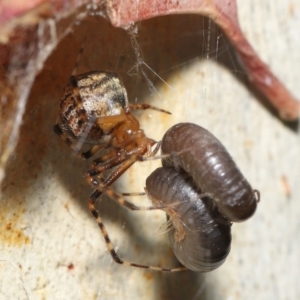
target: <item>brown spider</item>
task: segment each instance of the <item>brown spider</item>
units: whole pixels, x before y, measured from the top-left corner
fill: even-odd
[[[159,271],[181,271],[187,269],[183,267],[171,268],[154,267],[134,263],[122,260],[116,253],[103,223],[95,207],[95,203],[104,192],[123,206],[132,210],[144,210],[161,209],[161,207],[138,207],[119,196],[110,187],[127,169],[137,161],[142,161],[154,156],[160,148],[160,143],[148,138],[140,127],[138,120],[130,112],[137,109],[152,109],[171,114],[166,111],[147,104],[129,104],[126,90],[116,74],[110,72],[92,71],[79,75],[72,75],[68,84],[65,88],[65,94],[60,103],[59,119],[53,130],[74,150],[81,159],[88,159],[100,151],[106,152],[93,161],[91,170],[87,172],[85,176],[88,182],[97,189],[89,197],[88,204],[89,210],[96,220],[104,237],[108,249],[114,261],[120,264]],[[83,144],[93,144],[87,152],[80,152],[79,148]],[[104,171],[114,168],[104,180],[103,178]],[[156,143],[156,148],[151,149]]]

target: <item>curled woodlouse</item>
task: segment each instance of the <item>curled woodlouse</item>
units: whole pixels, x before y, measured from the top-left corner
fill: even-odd
[[[206,272],[214,270],[224,262],[230,250],[231,238],[231,222],[226,218],[221,215],[218,209],[209,198],[202,198],[201,193],[189,175],[183,171],[177,171],[173,168],[169,167],[162,167],[155,170],[146,180],[146,191],[154,206],[165,206],[167,217],[170,220],[168,233],[171,246],[176,257],[184,266],[191,270],[199,272]]]
[[[212,199],[221,212],[230,220],[234,222],[238,222],[246,220],[254,214],[260,196],[258,190],[253,190],[248,182],[244,177],[225,148],[217,138],[207,130],[195,124],[187,123],[180,123],[170,128],[163,137],[161,149],[163,154],[170,155],[162,161],[163,166],[172,166],[176,168],[182,169],[192,177],[195,183],[208,197]]]

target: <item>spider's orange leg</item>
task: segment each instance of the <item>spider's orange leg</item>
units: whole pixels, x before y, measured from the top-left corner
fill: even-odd
[[[172,113],[168,111],[151,105],[146,103],[143,103],[139,104],[130,104],[129,107],[130,110],[135,110],[144,109],[142,110],[150,109],[154,110],[168,114],[172,115],[170,114]]]

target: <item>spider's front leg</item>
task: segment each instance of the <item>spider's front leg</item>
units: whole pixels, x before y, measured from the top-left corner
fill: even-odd
[[[136,156],[132,156],[131,158],[126,160],[121,163],[117,163],[117,157],[114,162],[110,161],[105,166],[105,164],[102,166],[98,166],[90,171],[86,173],[85,177],[88,182],[93,182],[94,178],[94,177],[110,167],[112,167],[119,164],[119,165],[116,169],[112,171],[104,181],[100,182],[97,188],[91,195],[89,199],[94,204],[97,200],[102,194],[106,189],[108,187],[112,184],[132,165],[137,161],[137,157]],[[100,172],[101,168],[104,168],[104,170]]]
[[[104,172],[105,171],[123,163],[124,162],[129,161],[127,168],[127,163],[120,167],[114,172],[118,172],[122,170],[122,174],[136,161],[144,161],[143,157],[149,150],[150,144],[147,139],[147,143],[143,143],[137,146],[133,146],[129,143],[126,147],[122,147],[110,148],[108,153],[101,156],[93,161],[93,169],[86,173],[86,179],[88,182],[95,176]],[[158,142],[154,150],[149,152],[152,154],[149,156],[154,156],[158,151],[160,147],[161,142]],[[149,139],[153,145],[155,141]]]

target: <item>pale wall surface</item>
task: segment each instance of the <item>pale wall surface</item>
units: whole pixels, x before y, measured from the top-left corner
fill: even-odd
[[[1,199],[0,299],[195,299],[296,299],[300,297],[299,279],[300,245],[299,233],[300,221],[300,140],[299,133],[284,124],[270,113],[259,101],[260,97],[244,82],[245,76],[233,57],[232,50],[212,23],[198,16],[172,16],[143,22],[139,28],[138,44],[143,54],[143,60],[169,84],[165,84],[144,66],[147,77],[158,91],[150,93],[145,79],[135,76],[136,56],[133,52],[129,37],[125,31],[113,28],[102,18],[88,18],[76,25],[72,34],[67,37],[49,59],[38,77],[30,95],[16,153],[9,165]],[[159,140],[167,129],[174,124],[183,121],[197,123],[213,132],[223,142],[253,186],[261,191],[261,202],[254,217],[245,223],[234,225],[232,249],[227,261],[220,269],[205,275],[190,272],[179,274],[162,274],[119,266],[112,262],[96,224],[88,212],[86,202],[91,191],[82,176],[90,165],[71,156],[71,151],[52,131],[61,92],[71,73],[79,49],[86,35],[87,40],[79,72],[95,69],[110,70],[119,73],[128,89],[131,101],[144,101],[172,111],[172,116],[146,111],[137,115],[148,136]],[[256,50],[293,92],[300,97],[298,88],[300,60],[300,4],[295,1],[239,1],[239,16],[242,28]],[[129,212],[108,200],[103,200],[99,208],[113,242],[122,257],[140,263],[169,266],[176,265],[165,235],[159,234],[159,227],[166,219],[162,212]],[[134,192],[143,191],[145,177],[161,163],[157,161],[138,164],[129,170],[116,187],[119,191]],[[147,206],[148,200],[136,198],[136,203]],[[212,45],[206,45],[210,37]]]

